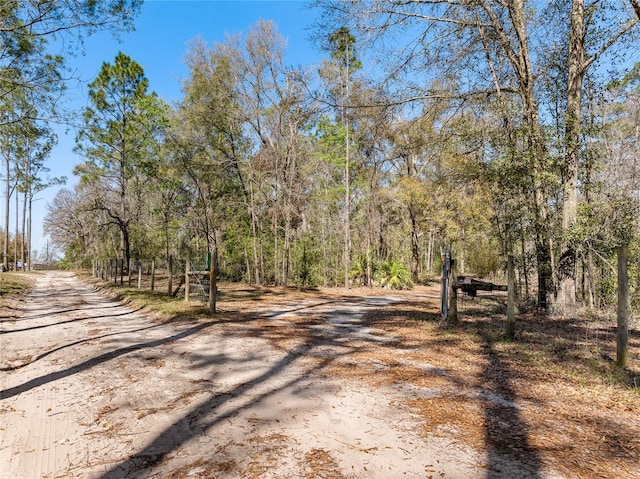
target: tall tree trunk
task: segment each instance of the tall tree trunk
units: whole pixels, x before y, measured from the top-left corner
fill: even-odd
[[[521,229],[521,244],[522,262],[522,266],[525,286],[524,284],[525,291],[524,298],[526,300],[530,299],[529,298],[529,284],[528,267],[526,249],[526,244],[525,237],[523,229]]]
[[[409,207],[409,211],[411,226],[411,246],[412,254],[411,273],[413,282],[417,283],[419,279],[420,258],[419,251],[419,236],[417,220],[414,207],[411,204]]]
[[[27,248],[27,257],[28,265],[27,269],[31,272],[32,264],[32,213],[33,197],[33,193],[29,190],[28,212],[27,229],[27,242],[26,240]]]
[[[587,301],[588,307],[592,309],[595,307],[594,278],[593,253],[592,253],[590,245],[588,245],[588,250],[586,256],[586,279],[587,297]]]
[[[347,60],[345,63],[346,69],[345,80],[343,92],[342,117],[342,121],[345,128],[345,160],[344,177],[345,195],[344,199],[345,203],[344,208],[344,278],[345,288],[349,289],[350,262],[351,258],[351,232],[350,215],[351,211],[350,170],[350,129],[349,116],[345,103],[349,101],[350,72],[349,49],[347,44],[346,52]]]
[[[622,367],[626,367],[628,362],[628,326],[631,314],[628,274],[628,245],[622,245],[618,247],[618,275],[617,298],[617,348],[616,363]]]
[[[26,237],[27,217],[28,195],[26,191],[23,195],[22,220],[21,225],[21,256],[20,254],[22,271],[26,271]]]
[[[5,209],[4,234],[3,257],[3,267],[5,271],[8,270],[10,231],[10,197],[11,193],[10,176],[10,164],[8,152],[7,151],[5,159]]]
[[[128,268],[130,268],[131,255],[130,248],[130,244],[129,233],[127,225],[121,222],[120,227],[120,238],[121,242],[120,245],[122,256],[123,264]],[[124,267],[122,270],[122,274],[124,274]]]
[[[349,135],[349,126],[347,123],[345,149],[346,153],[344,173],[345,194],[344,217],[344,287],[349,290],[350,257],[351,255],[351,237],[350,214],[350,171],[349,164],[350,160]]]
[[[366,286],[371,287],[373,286],[372,269],[372,263],[371,265],[372,260],[371,255],[371,231],[369,230],[367,231],[366,258]]]
[[[551,287],[552,276],[551,251],[547,238],[542,235],[540,230],[536,238],[536,257],[537,265],[538,287],[537,306],[539,310],[546,311],[549,305],[549,298]]]
[[[290,223],[290,219],[287,217],[285,221],[285,227],[283,244],[282,259],[282,272],[281,277],[283,286],[287,286],[288,284],[290,265],[290,244],[291,240],[290,237],[291,233],[290,231],[291,227]]]
[[[18,272],[18,248],[19,226],[19,192],[17,188],[17,184],[16,183],[15,192],[15,223],[14,246],[14,270]]]
[[[548,306],[552,280],[551,254],[547,199],[544,189],[543,179],[546,172],[545,168],[547,153],[539,117],[539,109],[535,94],[535,80],[528,48],[528,37],[525,6],[524,0],[516,0],[508,4],[509,14],[517,39],[517,44],[513,44],[495,14],[484,4],[502,41],[502,45],[509,60],[512,65],[518,81],[519,93],[522,103],[524,120],[529,128],[528,149],[532,155],[531,175],[536,236],[536,254],[538,274],[538,308],[546,310]]]
[[[572,4],[569,40],[569,48],[567,102],[567,111],[565,121],[565,153],[563,177],[562,228],[565,237],[562,241],[558,267],[558,274],[557,295],[554,302],[553,312],[559,315],[573,317],[576,312],[576,289],[577,255],[575,246],[571,240],[565,239],[575,224],[577,217],[577,208],[578,168],[580,145],[581,98],[583,78],[585,73],[584,64],[584,9],[583,0],[573,0]]]
[[[254,199],[253,186],[251,186],[250,193],[250,202],[251,202],[249,207],[250,211],[252,234],[253,263],[254,275],[254,279],[256,286],[260,286],[262,283],[262,275],[260,269],[260,263],[258,253],[258,237],[257,218],[255,212]]]
[[[427,252],[427,256],[426,260],[427,264],[427,271],[430,275],[433,270],[433,252],[435,239],[434,236],[433,228],[430,228],[429,232]]]
[[[279,285],[279,278],[278,255],[279,242],[278,241],[277,215],[274,207],[274,211],[272,225],[272,232],[274,240],[273,253],[273,265],[274,283],[276,286]]]

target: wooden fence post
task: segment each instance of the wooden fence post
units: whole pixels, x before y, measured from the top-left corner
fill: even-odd
[[[209,306],[212,313],[216,313],[217,288],[217,283],[215,263],[214,259],[209,252],[209,261],[210,265],[209,272]]]
[[[458,321],[457,300],[457,291],[458,287],[456,261],[452,258],[451,258],[449,274],[449,306],[447,318],[449,323],[455,323]]]
[[[173,291],[172,285],[173,283],[173,278],[172,274],[173,264],[173,256],[169,254],[168,259],[168,295],[172,297]]]
[[[185,302],[188,302],[190,299],[190,277],[189,279],[190,271],[190,255],[187,253],[185,268]]]
[[[150,290],[153,292],[155,289],[155,258],[152,259],[151,268],[151,277]]]
[[[444,321],[448,320],[448,308],[449,302],[448,298],[449,294],[449,280],[450,258],[450,254],[448,249],[445,249],[442,259],[441,282],[441,293],[440,304],[441,316]]]
[[[507,263],[507,279],[508,287],[507,316],[506,335],[507,339],[511,341],[515,338],[515,280],[514,259],[512,254],[509,253]]]

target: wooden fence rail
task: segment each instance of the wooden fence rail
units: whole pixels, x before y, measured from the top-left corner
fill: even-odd
[[[208,303],[212,312],[216,311],[217,283],[217,275],[212,261],[204,261],[208,264],[195,263],[188,258],[184,260],[169,257],[168,261],[159,261],[154,259],[146,261],[132,260],[126,265],[124,259],[117,259],[97,260],[93,262],[93,276],[120,286],[136,287],[154,292],[164,290],[166,294],[174,297],[178,296],[180,290],[184,291],[184,301],[199,301]]]

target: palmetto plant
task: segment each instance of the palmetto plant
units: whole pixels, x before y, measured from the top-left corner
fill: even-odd
[[[411,278],[411,274],[402,262],[394,260],[390,260],[378,266],[376,273],[376,281],[380,286],[395,289],[411,289],[413,285]]]
[[[352,262],[350,270],[350,278],[353,283],[359,286],[369,285],[368,277],[367,258],[364,256],[360,256]],[[370,270],[375,271],[375,267],[373,264]]]

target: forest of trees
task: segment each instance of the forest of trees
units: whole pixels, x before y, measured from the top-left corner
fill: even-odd
[[[631,301],[640,304],[640,239],[637,227],[640,201],[640,7],[638,0],[524,2],[470,1],[361,1],[317,0],[309,7],[319,9],[314,38],[326,57],[321,65],[292,68],[285,63],[286,43],[273,22],[260,21],[247,31],[210,46],[202,37],[193,40],[184,56],[189,74],[183,81],[183,98],[175,105],[166,104],[149,88],[143,67],[123,52],[107,60],[89,87],[89,100],[77,135],[76,150],[85,160],[74,169],[80,180],[76,187],[62,189],[48,208],[44,230],[64,253],[66,265],[87,266],[96,260],[150,261],[212,253],[221,279],[261,285],[389,285],[402,288],[437,277],[443,249],[451,249],[459,272],[481,276],[503,273],[508,255],[514,256],[520,297],[554,314],[574,315],[577,306],[598,307],[615,302],[618,252],[628,255]],[[1,34],[14,39],[2,52],[2,117],[0,141],[6,166],[7,210],[11,188],[18,189],[27,205],[34,191],[50,184],[41,178],[51,138],[46,122],[59,91],[51,80],[35,88],[21,88],[6,72],[36,83],[37,72],[25,71],[15,51],[32,50],[42,68],[62,81],[56,58],[41,55],[36,39],[30,47],[19,44],[27,39],[4,28]],[[25,103],[39,113],[29,113],[22,101],[35,90],[42,97]],[[124,5],[130,20],[138,2],[113,2]]]
[[[133,17],[140,7],[141,0],[107,0],[99,2],[88,2],[77,0],[1,0],[0,5],[0,155],[2,162],[2,181],[4,188],[4,221],[0,228],[1,238],[2,269],[30,269],[32,261],[31,235],[32,209],[35,196],[44,189],[65,183],[66,178],[50,177],[46,161],[57,140],[52,124],[68,122],[68,113],[61,108],[68,81],[74,78],[65,65],[65,55],[70,55],[77,51],[86,36],[99,29],[111,30],[115,33],[131,29]],[[48,47],[57,40],[62,46],[58,54],[52,54]],[[15,215],[15,231],[9,229],[12,210]],[[44,252],[43,259],[47,260],[48,253]]]

